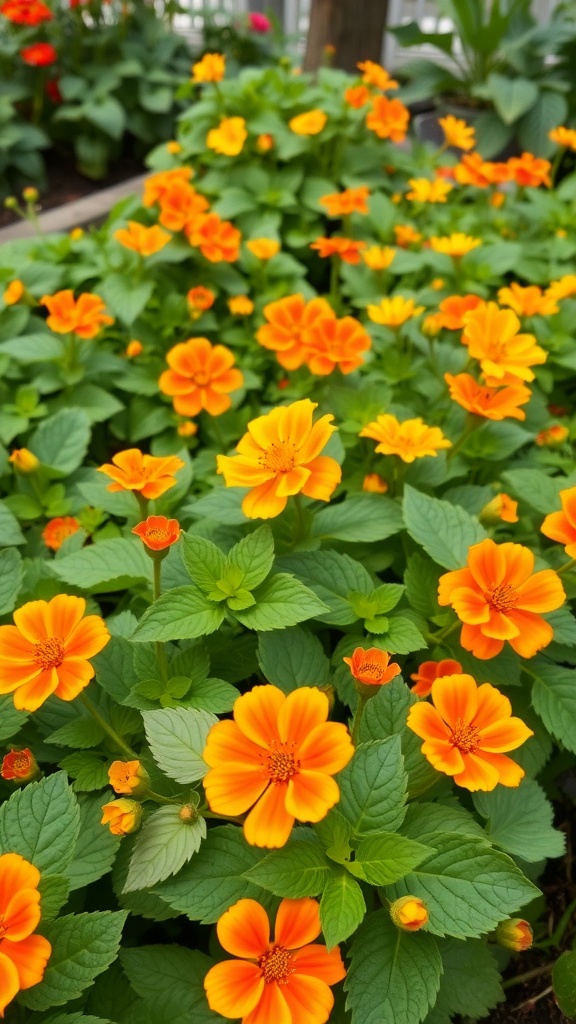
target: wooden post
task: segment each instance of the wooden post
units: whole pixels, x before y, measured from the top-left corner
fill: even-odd
[[[330,59],[333,66],[354,72],[358,61],[369,59],[377,62],[381,60],[383,36],[387,18],[388,0],[312,0],[310,22],[304,66],[305,70],[314,71],[325,62],[324,49],[327,44],[335,47],[335,55]]]

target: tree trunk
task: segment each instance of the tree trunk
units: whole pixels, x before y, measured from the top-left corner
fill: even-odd
[[[352,72],[356,71],[356,62],[369,59],[380,63],[383,38],[387,15],[388,0],[312,0],[310,22],[304,66],[306,71],[313,71],[326,62],[324,50],[327,45],[335,47],[335,52],[330,62],[333,66]]]

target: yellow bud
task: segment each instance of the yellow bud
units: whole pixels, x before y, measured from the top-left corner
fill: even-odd
[[[172,155],[178,155],[182,151],[182,147],[180,143],[176,141],[172,140],[166,143],[166,148],[168,152]]]
[[[80,227],[76,227],[70,231],[69,236],[72,241],[76,241],[81,239],[84,235],[84,230]]]
[[[555,233],[557,237],[562,239],[567,237],[567,232],[565,229],[559,228]]]
[[[38,189],[32,186],[30,186],[23,189],[22,195],[26,203],[36,203],[39,197]]]
[[[14,279],[7,287],[3,294],[3,301],[8,306],[18,303],[25,293],[25,287],[22,281],[18,279]]]
[[[383,494],[387,492],[389,488],[388,483],[377,473],[366,474],[364,478],[362,487],[363,491],[370,493],[378,493]]]
[[[499,522],[504,522],[513,523],[518,522],[517,507],[518,503],[511,498],[505,492],[497,495],[483,507],[479,515],[480,520],[487,525]]]
[[[533,942],[533,932],[531,926],[526,920],[520,919],[510,919],[501,922],[496,930],[496,939],[499,945],[507,949],[518,951],[524,951],[530,948]]]
[[[102,806],[103,816],[101,820],[102,825],[108,824],[111,834],[119,836],[124,836],[135,832],[140,826],[143,812],[141,804],[134,800],[121,797]]]
[[[32,452],[25,448],[12,450],[9,460],[20,473],[27,474],[32,473],[36,471],[40,464],[39,460]]]
[[[443,289],[445,284],[444,280],[441,278],[435,278],[431,283],[431,289],[438,291]]]
[[[187,804],[182,806],[178,813],[178,816],[181,821],[186,824],[191,824],[195,822],[198,817],[198,812],[196,807],[191,804]]]
[[[110,784],[116,793],[121,795],[142,796],[148,791],[150,780],[149,774],[139,760],[127,761],[114,761],[107,770]]]
[[[8,196],[4,201],[4,207],[9,210],[17,209],[18,205],[18,201],[16,197],[12,196]]]
[[[134,358],[140,355],[143,351],[143,344],[139,340],[133,339],[128,344],[126,348],[125,353],[126,357],[130,358]]]
[[[419,898],[409,895],[396,899],[390,906],[390,915],[393,922],[399,929],[412,932],[419,930],[426,925],[429,919],[429,915],[426,907],[423,901]]]
[[[185,438],[194,436],[198,430],[198,425],[191,420],[182,422],[178,426],[177,431],[179,436]]]

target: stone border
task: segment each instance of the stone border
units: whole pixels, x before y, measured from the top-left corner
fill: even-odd
[[[55,233],[67,233],[75,227],[80,227],[94,223],[105,218],[112,207],[121,200],[133,194],[139,193],[148,174],[142,174],[105,189],[99,190],[80,199],[59,206],[39,215],[39,221],[42,234]],[[0,245],[18,239],[33,237],[36,233],[32,225],[27,221],[21,220],[0,230]]]

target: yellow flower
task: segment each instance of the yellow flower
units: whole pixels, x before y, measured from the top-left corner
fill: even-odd
[[[206,140],[207,147],[220,154],[228,156],[236,156],[241,152],[248,135],[244,118],[240,117],[222,118],[219,127],[209,130]]]
[[[473,150],[475,143],[475,130],[462,119],[457,118],[452,115],[448,115],[439,119],[439,123],[443,131],[446,145],[455,147],[465,151]]]
[[[218,82],[224,79],[226,60],[224,55],[217,53],[206,53],[201,59],[192,66],[193,80],[195,83],[210,82]]]
[[[14,467],[23,474],[31,473],[36,471],[40,464],[39,460],[28,448],[14,449],[9,457],[9,462],[13,463]]]
[[[276,255],[280,250],[280,244],[277,240],[266,238],[256,238],[246,242],[247,249],[254,255],[261,260],[265,261],[270,259]]]
[[[450,183],[440,179],[415,178],[408,180],[412,190],[407,193],[407,199],[417,202],[445,203],[447,195],[452,191],[453,187]]]
[[[100,824],[108,824],[112,835],[123,836],[133,833],[140,827],[143,811],[141,804],[129,798],[121,797],[102,806],[103,816]]]
[[[456,232],[448,236],[441,237],[435,236],[430,239],[430,246],[434,251],[448,255],[457,258],[461,257],[482,244],[481,239],[470,236],[460,232]]]
[[[302,136],[310,136],[318,134],[322,131],[327,122],[327,116],[321,109],[313,109],[292,118],[289,122],[289,128],[296,134]]]
[[[368,317],[372,322],[390,327],[398,327],[410,319],[422,313],[425,307],[416,305],[413,299],[407,299],[402,296],[395,296],[392,298],[383,298],[378,305],[371,304],[367,306]]]
[[[235,315],[250,315],[254,309],[254,302],[247,296],[240,295],[238,296],[234,296],[227,300],[227,304],[230,312]]]
[[[555,301],[557,301],[574,296],[576,293],[576,274],[567,274],[558,280],[551,283],[546,290],[546,295]]]
[[[25,291],[25,287],[22,281],[18,279],[14,279],[8,286],[4,292],[3,299],[5,305],[10,306],[19,302]]]
[[[135,221],[128,221],[128,227],[117,230],[113,236],[120,244],[144,257],[152,255],[160,251],[171,240],[172,235],[157,224],[148,228]]]
[[[567,128],[562,126],[558,126],[549,132],[549,138],[559,146],[564,148],[568,148],[576,152],[576,130]]]
[[[127,345],[125,351],[125,356],[128,358],[134,358],[138,356],[142,353],[143,349],[142,342],[136,339],[132,339]]]
[[[178,155],[182,151],[182,147],[180,143],[174,140],[166,142],[166,148],[168,152],[172,155]]]
[[[557,304],[548,292],[543,292],[541,288],[535,285],[523,286],[516,282],[512,282],[510,286],[501,288],[498,292],[498,301],[501,305],[509,307],[519,316],[527,316],[540,315],[544,316],[553,315],[559,311]]]
[[[191,420],[185,420],[178,425],[177,430],[178,435],[184,438],[188,438],[194,436],[198,430],[198,426]]]
[[[69,236],[72,241],[77,241],[81,239],[84,235],[84,230],[80,227],[76,227],[70,231]]]
[[[396,250],[391,247],[383,247],[375,245],[370,247],[360,255],[363,261],[371,270],[377,271],[387,269],[392,263],[396,254]]]
[[[439,428],[427,426],[420,418],[409,419],[401,423],[396,417],[390,414],[380,414],[376,420],[366,425],[360,432],[359,436],[373,439],[379,442],[375,449],[376,453],[398,455],[405,463],[411,463],[417,458],[428,456],[437,456],[439,450],[451,447],[451,442],[444,436]]]

